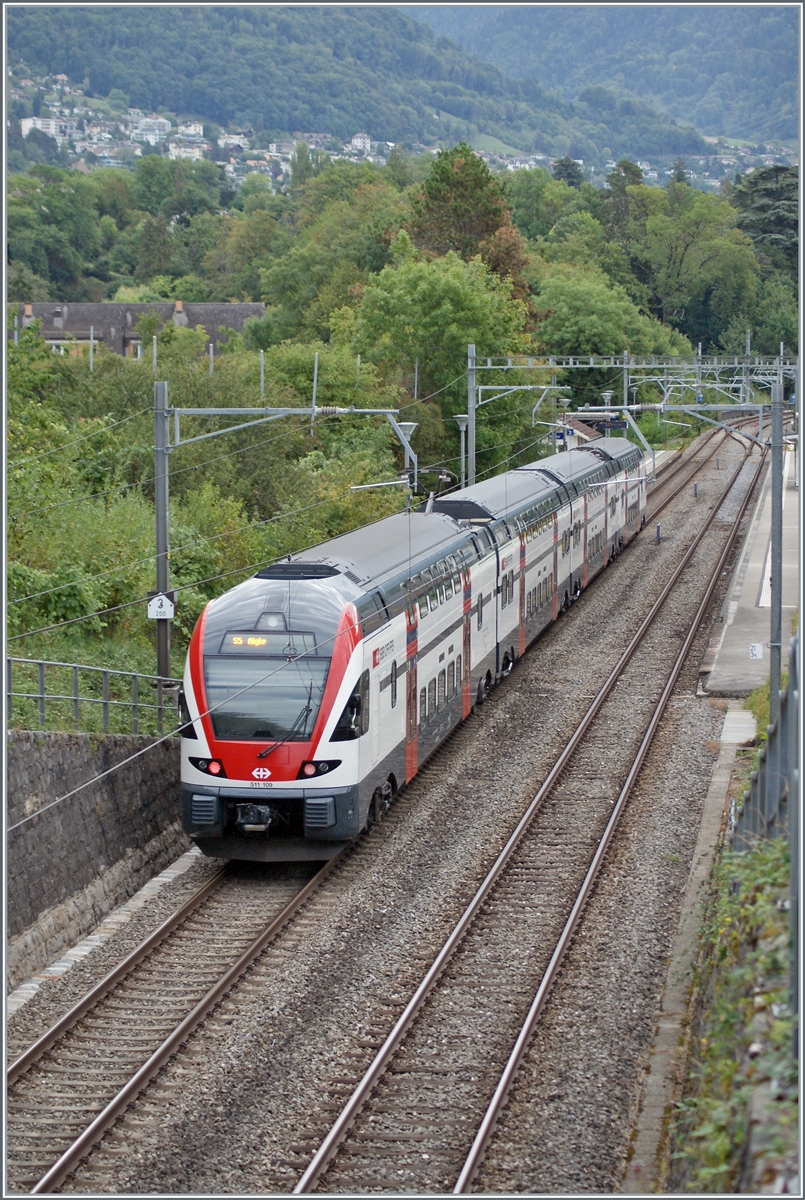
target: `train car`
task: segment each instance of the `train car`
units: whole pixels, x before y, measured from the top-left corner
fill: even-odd
[[[425,761],[535,639],[638,532],[645,520],[646,478],[642,450],[623,439],[605,438],[430,500],[417,511],[396,514],[269,566],[205,606],[189,645],[180,704],[182,719],[182,827],[207,855],[265,861],[327,859],[383,815],[393,795],[412,779]]]

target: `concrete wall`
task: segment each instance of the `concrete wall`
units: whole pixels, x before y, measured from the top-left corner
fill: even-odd
[[[154,742],[155,738],[10,731],[8,746],[7,799],[7,983],[11,989],[88,933],[116,906],[124,901],[190,846],[179,825],[179,742],[169,739],[105,778],[14,829],[14,824]]]

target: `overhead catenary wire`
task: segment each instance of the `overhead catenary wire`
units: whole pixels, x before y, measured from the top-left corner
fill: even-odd
[[[48,589],[43,589],[37,592],[29,594],[25,596],[13,599],[10,603],[17,605],[48,595],[54,594],[72,587],[78,587],[118,573],[132,568],[145,565],[146,563],[154,561],[156,555],[149,555],[137,560],[131,560],[127,563],[122,564],[118,564],[114,567],[98,573],[78,579],[65,582]],[[235,530],[224,530],[220,531],[215,534],[198,537],[194,537],[192,541],[179,546],[172,549],[172,553],[180,553],[182,550],[197,546],[202,543],[214,542],[220,538],[247,531],[276,521],[296,514],[290,513],[278,514],[270,518],[255,522],[249,522]],[[102,615],[106,615],[141,602],[141,600],[137,600],[100,610],[66,622],[59,622],[52,625],[12,636],[9,640],[19,640],[28,636],[33,636],[39,633],[52,631],[54,629],[63,627],[69,624],[77,623],[83,620],[89,620]],[[444,391],[455,383],[466,376],[467,372],[465,371],[436,392],[432,393],[427,397],[422,400],[430,399]],[[122,420],[104,428],[112,428],[146,412],[150,411],[150,409],[146,409],[122,419]],[[225,453],[215,458],[224,458],[236,454],[244,452],[244,448]],[[183,471],[200,469],[203,464],[197,464],[196,466],[182,469]],[[481,473],[483,475],[488,474],[490,470],[494,470],[502,464],[495,464],[493,467]],[[283,437],[292,436],[292,431],[287,431],[277,437]],[[434,465],[441,465],[445,463],[456,461],[452,458],[443,460],[441,463]],[[519,454],[524,452],[532,442],[521,448],[518,452]],[[510,462],[513,456],[510,456],[503,460],[504,464]],[[499,446],[486,448],[488,450],[493,450],[499,448]],[[302,509],[295,512],[305,511],[308,509]],[[274,438],[264,440],[271,442]],[[209,462],[216,461],[214,459],[206,461]],[[409,407],[409,405],[404,405],[403,408]],[[217,578],[214,575],[211,579]],[[227,573],[222,573],[221,577]],[[331,420],[335,418],[328,418]]]
[[[184,474],[202,469],[224,459],[251,452],[271,443],[289,439],[297,434],[296,429],[286,429],[280,433],[239,448],[216,455],[199,463],[173,470],[170,475],[172,481]],[[118,485],[105,491],[78,497],[52,505],[27,510],[13,515],[19,520],[27,516],[44,513],[52,510],[103,498],[116,492],[128,491],[155,482],[155,477],[151,476],[131,483]],[[319,417],[317,423],[321,425],[336,421],[341,417]],[[149,408],[146,412],[153,412]]]
[[[31,821],[57,805],[71,798],[80,792],[109,776],[174,737],[181,733],[187,722],[183,722],[167,734],[163,735],[145,747],[124,759],[119,763],[98,774],[13,824],[7,827],[7,833],[10,833]],[[238,691],[228,696],[218,704],[199,713],[199,719],[213,714],[221,706],[242,695],[260,685],[287,666],[285,662],[280,665]],[[201,583],[224,577],[228,574],[239,574],[246,570],[254,570],[255,563],[249,567],[241,568],[199,581],[194,584],[183,585],[174,590],[180,591],[188,587],[197,586]],[[340,634],[336,634],[333,638],[327,639],[323,642],[318,644],[317,650],[304,652],[295,658],[303,658],[312,653],[318,653],[323,645],[331,645]],[[116,607],[120,608],[127,607],[131,604],[143,602],[140,600]],[[287,556],[283,555],[268,561],[281,561]],[[531,444],[535,444],[540,439],[535,439]],[[504,462],[512,461],[508,457]],[[72,620],[63,624],[72,624]],[[317,503],[327,503],[330,501],[323,501]],[[33,636],[31,634],[17,636]],[[103,615],[99,613],[94,615]]]
[[[139,598],[64,621],[8,637],[7,642],[14,641],[59,629],[110,614],[145,603],[148,597]],[[274,555],[262,560],[184,584],[177,585],[172,588],[176,593],[235,575],[250,572],[286,558],[287,552],[279,556]],[[296,516],[334,501],[349,498],[350,494],[349,488],[336,496],[325,498],[303,508],[280,514],[266,520],[263,524],[279,521],[286,517]],[[296,553],[311,547],[301,547]],[[320,544],[314,541],[310,546]]]
[[[10,604],[19,604],[64,590],[90,583],[133,567],[142,566],[155,560],[156,555],[150,555],[138,560],[132,560],[91,576],[71,581],[18,598],[9,601]],[[275,522],[284,518],[298,515],[322,504],[333,502],[329,498],[305,507],[241,526],[234,530],[228,529],[210,535],[195,537],[192,541],[171,549],[171,554],[177,554],[184,550],[205,543],[213,542],[223,537],[244,532]],[[13,640],[58,628],[63,624],[71,624],[78,621],[91,619],[95,616],[104,615],[143,601],[136,600],[80,617],[70,621],[17,635],[7,640]],[[536,438],[502,460],[479,473],[480,479],[540,442],[541,438]],[[431,466],[431,470],[458,461],[455,457],[439,460]],[[482,448],[482,452],[491,452],[510,443],[500,443],[494,446]],[[208,582],[226,575],[210,577],[197,583]]]
[[[20,513],[12,514],[17,520],[30,516],[80,504],[136,489],[154,482],[154,477],[150,476],[128,484],[121,484],[109,489],[86,496],[80,496],[54,504],[26,510]],[[192,466],[177,469],[171,472],[171,479],[174,480],[183,474],[204,468],[224,459],[251,452],[261,447],[277,441],[285,440],[295,435],[296,430],[286,430],[281,433],[233,450],[221,453]],[[466,371],[442,388],[421,399],[401,404],[400,411],[434,398],[467,375]],[[340,414],[335,417],[319,417],[317,423],[321,425],[333,422],[348,414]],[[118,424],[153,411],[150,407],[122,419]],[[12,464],[16,467],[35,461],[38,456]],[[63,449],[78,442],[73,442],[52,449]],[[112,429],[116,425],[108,425],[104,429]],[[52,451],[46,451],[42,454],[47,454]],[[99,429],[96,434],[104,431]]]
[[[39,816],[45,812],[112,774],[179,734],[188,722],[183,722],[167,734],[163,735],[113,766],[98,774],[13,824],[7,827],[8,834]],[[283,661],[279,666],[221,700],[219,704],[199,713],[199,719],[213,714],[222,706],[260,685],[288,666],[288,661]],[[333,644],[336,638],[352,631],[355,627],[351,626],[344,630],[341,630],[331,638],[317,644],[316,648],[305,651],[293,659],[294,664],[299,659],[318,654],[322,647]]]
[[[127,422],[152,411],[152,406],[131,414],[111,424],[103,426],[70,442],[52,447],[37,454],[10,464],[15,468],[34,462],[48,455],[69,449],[78,444],[109,431]]]
[[[92,575],[73,580],[11,600],[9,604],[19,604],[64,590],[92,582],[116,573],[153,562],[157,556],[153,554],[137,560],[131,560]],[[256,521],[251,521],[234,529],[223,529],[211,535],[194,536],[193,540],[171,548],[171,555],[177,554],[184,550],[206,543],[213,542],[223,537],[231,536],[251,530],[273,522],[283,517],[296,515],[321,502],[315,502],[313,506],[284,513]],[[320,503],[327,503],[332,501],[325,500]]]

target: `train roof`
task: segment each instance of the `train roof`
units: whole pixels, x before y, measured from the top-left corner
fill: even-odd
[[[414,511],[398,513],[294,555],[288,563],[278,563],[260,573],[263,578],[301,577],[299,567],[329,567],[343,575],[354,584],[361,585],[398,573],[410,561],[416,563],[425,558],[451,552],[449,548],[460,540],[463,530],[452,517],[439,513]]]
[[[582,491],[585,483],[599,476],[604,478],[640,461],[643,452],[625,439],[603,438],[594,447],[561,452],[435,500],[431,509],[398,513],[295,554],[258,572],[256,580],[319,581],[349,600],[399,579],[452,552],[464,543],[469,546],[474,524],[487,524],[541,504],[548,513]]]
[[[582,491],[585,482],[594,480],[599,476],[603,480],[622,469],[624,461],[636,464],[643,458],[642,451],[628,440],[619,438],[602,438],[592,447],[582,447],[548,456],[456,492],[451,492],[434,502],[434,511],[449,514],[460,520],[487,522],[491,519],[503,519],[510,513],[544,501],[551,501],[550,508],[556,508]]]

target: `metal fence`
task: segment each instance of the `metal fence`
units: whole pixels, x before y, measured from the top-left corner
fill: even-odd
[[[178,724],[177,698],[180,680],[77,664],[8,657],[7,662],[7,708],[9,725],[14,728],[59,731],[74,730],[83,732],[149,734],[168,732]]]
[[[798,638],[791,643],[786,691],[780,693],[780,716],[767,730],[767,742],[760,750],[757,769],[753,772],[750,789],[744,792],[743,801],[731,814],[732,848],[737,851],[748,850],[759,838],[788,837],[790,845],[790,904],[791,952],[789,990],[791,1011],[797,1018],[799,1011],[799,847],[800,812],[799,767],[799,657]],[[798,1029],[795,1021],[792,1046],[794,1058],[798,1058],[799,1038]]]
[[[775,724],[768,727],[766,744],[760,749],[757,769],[753,772],[750,789],[744,792],[742,804],[736,807],[731,824],[733,849],[743,851],[759,838],[792,836],[792,826],[797,824],[796,806],[798,797],[799,763],[798,759],[799,683],[798,639],[794,639],[791,646],[787,687],[780,695],[780,712]]]

